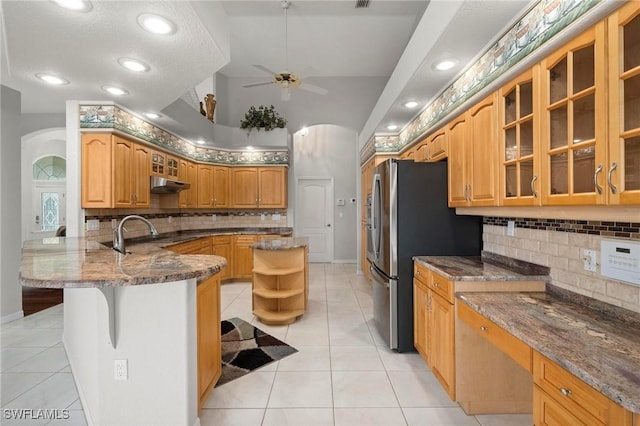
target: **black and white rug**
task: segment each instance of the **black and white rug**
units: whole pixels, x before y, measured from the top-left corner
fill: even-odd
[[[221,322],[222,342],[222,371],[221,376],[215,387],[217,387],[242,376],[258,368],[297,352],[296,349],[239,318],[232,318]]]

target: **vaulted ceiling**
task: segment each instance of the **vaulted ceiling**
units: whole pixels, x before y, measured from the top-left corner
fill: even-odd
[[[217,123],[237,127],[247,105],[273,104],[285,111],[292,131],[306,124],[331,123],[369,132],[388,132],[386,125],[393,122],[402,127],[445,87],[517,18],[524,13],[531,2],[527,0],[500,1],[490,0],[452,1],[400,0],[370,0],[368,7],[356,8],[356,0],[338,1],[294,0],[288,9],[286,21],[281,1],[120,1],[92,0],[90,11],[80,12],[60,8],[54,1],[4,1],[0,3],[2,15],[2,83],[22,92],[22,113],[59,113],[64,111],[66,100],[112,100],[136,112],[161,111],[179,99],[195,105],[204,85],[218,95]],[[282,102],[280,90],[275,84],[244,89],[245,84],[269,81],[270,76],[254,64],[279,72],[293,71],[305,82],[328,89],[326,96],[293,88],[290,101]],[[167,17],[176,24],[177,30],[173,35],[154,35],[143,30],[136,20],[142,13],[154,13]],[[149,65],[150,71],[134,74],[120,66],[118,59],[124,57],[139,59]],[[67,85],[51,86],[38,79],[36,73],[52,72],[70,81]],[[455,57],[460,63],[450,71],[438,72],[432,68],[433,62],[444,57]],[[118,85],[130,93],[117,98],[101,89],[103,85]],[[401,105],[408,100],[420,102],[416,110],[410,110]],[[165,127],[171,126],[159,119],[158,124]]]

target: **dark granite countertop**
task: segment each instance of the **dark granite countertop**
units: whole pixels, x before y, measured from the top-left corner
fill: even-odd
[[[535,350],[546,356],[608,397],[630,411],[640,414],[640,314],[590,299],[548,284],[546,293],[461,293],[456,296],[472,308],[530,346]]]
[[[261,250],[286,250],[305,247],[308,246],[309,242],[307,237],[289,237],[285,238],[267,238],[260,241],[250,246],[253,248]]]
[[[162,234],[157,238],[143,237],[126,240],[126,247],[130,254],[123,255],[111,249],[111,244],[103,244],[82,238],[67,238],[57,237],[26,241],[23,246],[20,279],[22,285],[32,287],[55,288],[87,288],[140,285],[170,282],[195,278],[200,280],[215,274],[228,263],[224,257],[204,255],[181,255],[164,248],[171,245],[213,235],[268,234],[291,235],[292,228],[217,228],[175,232]]]
[[[517,260],[488,252],[482,252],[482,256],[414,256],[413,260],[451,280],[459,281],[550,281],[549,268],[527,262]]]

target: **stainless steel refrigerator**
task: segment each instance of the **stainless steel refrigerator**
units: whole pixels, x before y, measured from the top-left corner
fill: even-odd
[[[369,216],[367,258],[371,263],[370,269],[373,277],[374,317],[377,330],[388,343],[390,348],[402,352],[414,351],[413,338],[413,256],[424,255],[480,255],[482,222],[479,216],[455,215],[455,209],[448,208],[447,185],[447,162],[429,163],[390,159],[377,166],[374,171]]]

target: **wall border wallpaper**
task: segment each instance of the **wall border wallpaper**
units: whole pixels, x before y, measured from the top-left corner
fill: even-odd
[[[365,144],[360,153],[361,164],[365,163],[370,157],[377,153],[399,152],[407,146],[415,142],[439,121],[464,103],[546,42],[589,11],[603,0],[540,0],[491,47],[455,81],[449,86],[409,124],[396,136],[374,136]]]
[[[287,165],[289,161],[289,152],[285,150],[276,150],[236,151],[201,147],[197,147],[186,141],[154,125],[139,118],[115,105],[80,105],[79,110],[80,129],[111,129],[120,131],[155,145],[163,149],[189,158],[195,161],[209,163],[232,165]]]

